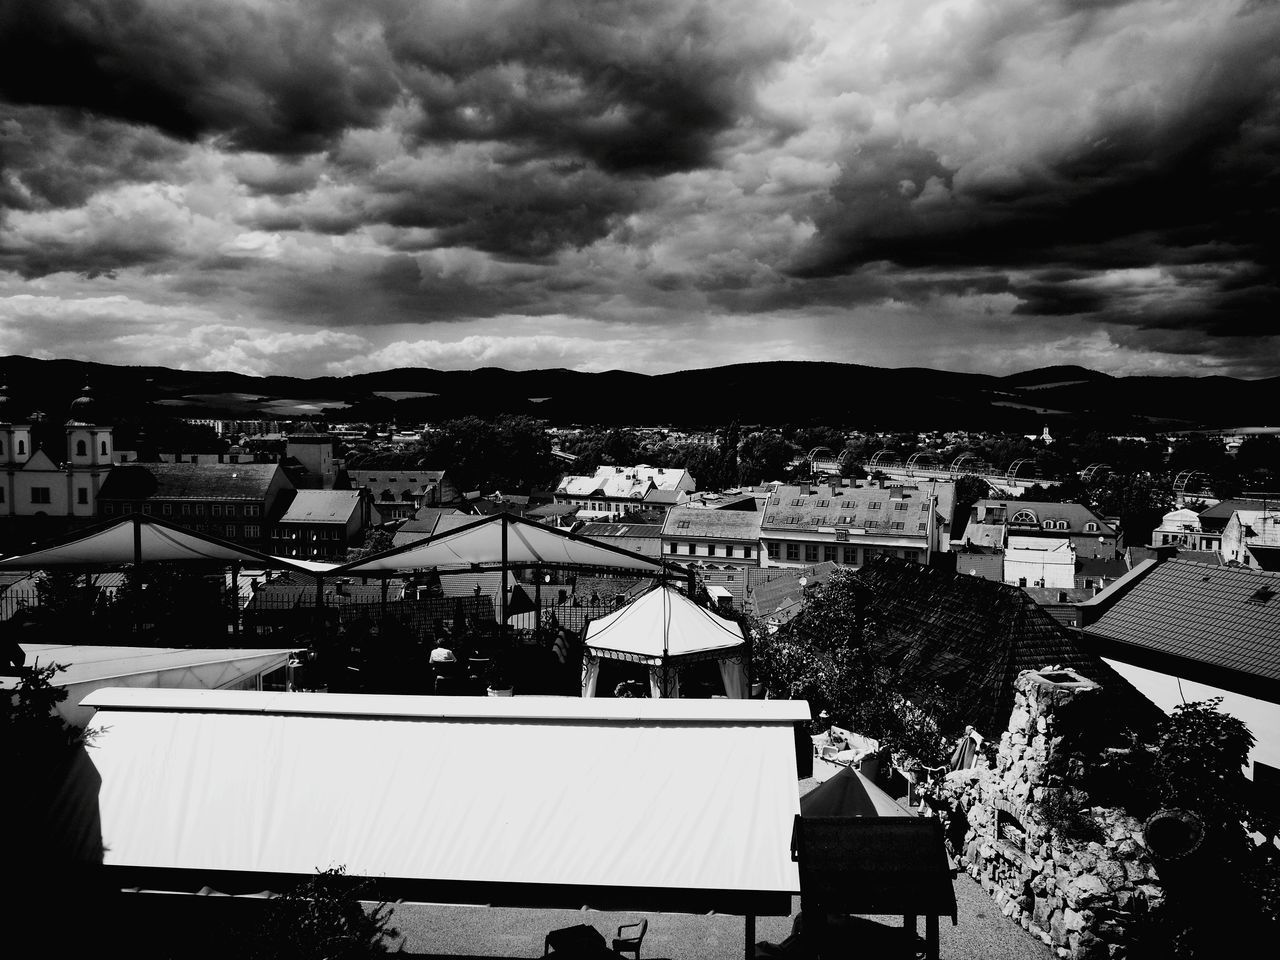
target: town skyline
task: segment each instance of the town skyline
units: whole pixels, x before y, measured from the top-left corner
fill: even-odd
[[[342,376],[400,367],[623,370],[654,374],[768,360],[822,360],[1000,375],[1065,363],[1110,374],[1266,377],[1280,373],[1280,269],[1269,240],[1280,189],[1274,162],[1280,139],[1280,5],[1253,1],[1207,5],[1188,0],[1083,2],[722,3],[502,4],[178,2],[47,1],[6,4],[0,35],[0,354],[293,376]]]

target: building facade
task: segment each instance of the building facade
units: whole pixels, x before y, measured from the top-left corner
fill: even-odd
[[[600,518],[617,517],[627,512],[656,504],[666,507],[674,506],[696,489],[696,481],[685,469],[640,465],[632,467],[601,466],[593,476],[567,476],[562,479],[554,494],[555,503],[580,507],[579,516]]]
[[[292,500],[272,529],[272,554],[282,557],[336,562],[351,547],[363,542],[366,529],[373,523],[379,522],[367,493],[363,491],[311,490],[297,490]]]
[[[982,547],[1006,548],[1010,536],[1069,539],[1078,557],[1115,558],[1123,547],[1123,539],[1117,526],[1095,514],[1085,506],[1073,503],[1054,503],[1033,501],[984,499],[976,502],[972,509],[963,536],[963,542]]]
[[[687,567],[694,564],[705,567],[732,568],[754,568],[760,566],[762,513],[752,511],[685,506],[675,506],[669,512],[661,529],[662,552],[665,559]]]

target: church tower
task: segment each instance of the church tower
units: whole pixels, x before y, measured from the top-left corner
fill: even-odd
[[[15,490],[14,475],[31,456],[31,425],[28,418],[17,417],[7,393],[7,387],[0,386],[0,516],[12,516],[15,511]]]
[[[71,403],[70,417],[66,424],[67,444],[68,501],[72,515],[79,517],[91,517],[95,515],[97,493],[112,464],[113,456],[113,428],[97,423],[101,418],[97,403],[90,388],[86,385],[81,396]]]

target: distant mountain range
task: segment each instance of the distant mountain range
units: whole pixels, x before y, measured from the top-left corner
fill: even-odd
[[[1107,429],[1181,429],[1266,423],[1280,412],[1280,378],[1250,381],[1226,377],[1114,377],[1075,366],[1054,366],[1002,377],[914,368],[892,369],[828,362],[762,362],[655,375],[616,371],[584,373],[562,369],[513,371],[491,368],[461,371],[403,368],[346,377],[256,377],[228,372],[179,371],[161,367],[126,367],[70,360],[44,360],[0,356],[0,383],[7,384],[11,411],[43,410],[56,423],[84,385],[89,384],[105,407],[118,415],[290,419],[323,414],[329,419],[422,422],[467,414],[526,413],[557,423],[715,425],[736,420],[743,424],[827,424],[862,429],[1015,429],[1025,431],[1083,426]]]

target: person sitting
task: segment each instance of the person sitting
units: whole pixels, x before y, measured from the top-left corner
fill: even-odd
[[[453,650],[448,646],[449,640],[445,637],[441,637],[436,640],[436,644],[430,655],[429,660],[431,664],[438,664],[447,663],[452,664],[457,662],[457,658]]]

